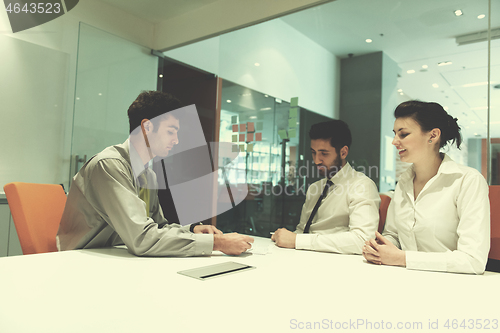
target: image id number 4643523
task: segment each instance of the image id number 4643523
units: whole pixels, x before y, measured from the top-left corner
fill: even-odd
[[[455,319],[447,319],[443,326],[448,329],[467,329],[471,330],[473,329],[477,330],[484,329],[498,329],[499,327],[498,323],[498,319],[463,319],[462,321]]]
[[[7,13],[28,13],[35,14],[33,13],[44,14],[57,14],[61,12],[61,3],[25,3],[24,5],[17,3],[9,3],[6,7]]]

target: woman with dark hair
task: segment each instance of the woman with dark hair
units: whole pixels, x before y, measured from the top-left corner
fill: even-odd
[[[385,227],[383,234],[376,233],[376,238],[366,242],[362,252],[366,260],[376,264],[403,266],[412,269],[479,274],[484,272],[490,245],[490,213],[487,184],[483,176],[475,169],[457,164],[448,156],[438,150],[449,143],[455,144],[459,149],[462,140],[457,120],[449,115],[439,104],[416,101],[407,101],[399,105],[395,110],[394,137],[393,144],[398,150],[401,160],[412,164],[400,177],[392,200],[389,207]]]

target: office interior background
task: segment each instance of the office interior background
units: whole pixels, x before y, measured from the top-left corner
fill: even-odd
[[[186,104],[196,104],[207,142],[235,142],[241,150],[238,158],[231,162],[227,174],[219,169],[219,181],[251,186],[246,199],[234,208],[212,219],[223,232],[233,231],[266,237],[279,226],[295,230],[308,185],[317,180],[310,154],[308,131],[312,124],[330,119],[342,119],[348,123],[354,137],[348,161],[375,181],[381,193],[394,189],[397,176],[408,166],[399,161],[392,143],[393,111],[400,102],[412,99],[438,102],[459,121],[464,139],[462,149],[446,148],[446,152],[457,162],[478,169],[493,186],[500,182],[500,0],[439,1],[359,0],[316,1],[308,0],[245,1],[215,0],[176,1],[83,0],[69,13],[55,20],[12,35],[5,10],[0,13],[0,72],[2,83],[0,182],[2,186],[13,181],[62,184],[68,191],[72,177],[86,160],[107,146],[124,142],[128,136],[127,108],[142,90],[161,90],[173,93]],[[22,254],[4,194],[0,198],[0,256]],[[290,111],[297,96],[298,110]]]

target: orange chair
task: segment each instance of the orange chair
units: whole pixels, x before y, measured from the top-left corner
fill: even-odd
[[[500,185],[490,185],[489,188],[490,212],[491,230],[491,245],[489,254],[488,258],[496,260],[500,260]]]
[[[57,251],[56,240],[55,240],[66,201],[66,195],[61,185],[13,182],[5,185],[4,189],[19,239],[22,250],[24,255]]]
[[[383,194],[380,194],[381,201],[379,209],[379,223],[378,232],[382,234],[384,227],[387,215],[387,211],[391,200],[391,197],[388,196]]]

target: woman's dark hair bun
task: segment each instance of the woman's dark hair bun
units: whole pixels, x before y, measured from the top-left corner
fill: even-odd
[[[425,102],[414,100],[413,100],[399,104],[394,113],[395,118],[407,117],[411,117],[419,124],[423,131],[428,132],[435,128],[439,128],[441,132],[440,149],[449,143],[455,143],[459,150],[462,142],[461,129],[458,123],[458,119],[448,114],[440,104],[433,102]]]

